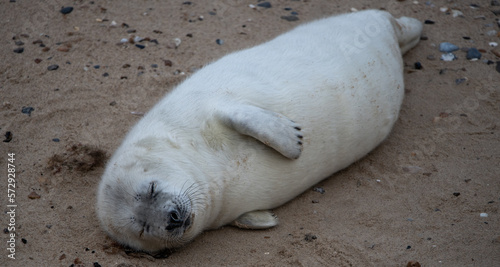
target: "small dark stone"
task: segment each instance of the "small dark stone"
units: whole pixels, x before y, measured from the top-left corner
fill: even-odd
[[[47,70],[48,69],[50,71],[56,70],[60,67],[56,64],[48,66]]]
[[[146,47],[144,45],[136,44],[135,45],[135,46],[141,49],[144,49]]]
[[[190,33],[186,34],[187,37],[192,38],[194,36]]]
[[[500,61],[497,61],[496,64],[496,71],[500,73]]]
[[[455,82],[457,85],[458,85],[468,80],[465,78],[458,78],[460,79],[456,79]]]
[[[52,141],[55,142],[60,142],[60,139],[58,138],[53,138]]]
[[[112,103],[111,101],[109,105],[112,106],[114,106],[118,103],[116,101],[112,101]]]
[[[94,262],[93,265],[95,267],[101,267],[101,266],[98,262]]]
[[[419,62],[415,62],[414,65],[415,69],[419,70],[422,69],[422,64]]]
[[[216,43],[219,45],[221,45],[225,42],[224,41],[220,39],[216,39]]]
[[[15,44],[19,46],[25,45],[24,44],[24,42],[20,41],[16,41]]]
[[[473,59],[480,59],[482,55],[481,54],[476,48],[470,48],[467,52],[466,58],[470,60]]]
[[[430,39],[426,36],[422,35],[420,38],[420,40],[427,40]]]
[[[128,68],[132,65],[129,64],[125,64],[121,67],[124,68]]]
[[[109,73],[105,72],[105,74],[104,72],[102,76],[104,77],[108,77],[109,75]]]
[[[281,16],[281,19],[283,19],[287,21],[291,21],[290,22],[299,20],[300,19],[296,16],[292,15],[288,16]]]
[[[495,63],[494,61],[490,60],[489,59],[486,63],[488,64],[486,65],[491,65]]]
[[[158,65],[156,64],[152,64],[151,67],[154,68],[158,68]]]
[[[189,1],[186,1],[181,4],[186,5],[190,5],[193,3]]]
[[[33,61],[35,61],[36,64],[37,62],[37,64],[41,62],[43,60],[41,59],[37,58]]]
[[[157,39],[153,39],[148,42],[155,43],[157,46],[159,43]]]
[[[3,230],[4,234],[8,234],[9,232],[8,228],[4,228]]]
[[[32,107],[23,107],[21,111],[23,112],[21,113],[28,114],[30,116],[32,111],[34,111],[34,108]]]
[[[411,246],[408,245],[406,249],[409,250],[407,249],[411,249]]]
[[[171,67],[173,64],[171,60],[164,60],[165,67],[166,66]]]
[[[134,29],[131,29],[127,30],[127,33],[134,33],[137,31]]]
[[[93,66],[95,69],[99,69],[100,67],[100,65],[95,65]]]
[[[162,34],[163,32],[159,30],[153,30],[154,33],[158,34]]]
[[[304,240],[308,242],[312,242],[312,241],[317,239],[317,237],[311,233],[307,233],[309,234],[306,234]]]
[[[24,238],[21,238],[22,243],[26,244],[27,242],[28,241]]]
[[[127,23],[123,23],[120,25],[124,28],[129,28],[129,25]]]
[[[60,11],[61,13],[65,15],[71,13],[73,11],[73,7],[63,7]]]
[[[471,38],[468,36],[463,36],[462,38],[466,40],[470,40]]]
[[[4,138],[3,142],[9,142],[11,141],[13,136],[12,132],[8,131],[7,131],[4,136],[5,136],[5,140]]]
[[[431,20],[425,20],[424,23],[427,24],[435,24],[435,22]]]
[[[257,6],[267,8],[271,8],[272,6],[270,2],[263,2],[258,4],[257,5]]]
[[[285,7],[284,10],[286,11],[290,11],[293,9],[289,7]]]
[[[457,197],[461,194],[459,192],[455,192],[452,194],[456,197]]]
[[[17,1],[15,0],[10,0],[9,2],[11,3],[15,3]]]
[[[15,49],[14,48],[13,52],[18,53],[19,53],[19,54],[24,52],[24,48],[23,47],[19,47]]]
[[[216,12],[212,11],[210,11],[209,13],[208,11],[209,15],[212,15],[213,16],[217,14]]]
[[[297,16],[298,14],[298,12],[293,11],[292,10],[291,15],[293,15]]]

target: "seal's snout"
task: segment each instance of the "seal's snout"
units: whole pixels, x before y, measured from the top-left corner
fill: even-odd
[[[184,222],[181,218],[180,214],[177,209],[175,209],[168,214],[169,219],[168,220],[168,224],[166,228],[165,229],[170,232],[178,228],[183,226]]]
[[[186,216],[182,216],[180,211],[179,210],[181,209],[176,208],[168,213],[168,224],[165,228],[168,232],[172,232],[176,229],[179,228],[183,228],[184,231],[188,229],[191,224],[191,219],[188,213]]]

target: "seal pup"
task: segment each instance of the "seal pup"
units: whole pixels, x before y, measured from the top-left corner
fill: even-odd
[[[205,230],[232,224],[242,228],[261,229],[277,226],[278,221],[269,210],[285,203],[328,176],[363,157],[387,137],[398,116],[404,93],[402,54],[417,44],[420,38],[422,23],[415,19],[406,17],[396,19],[384,11],[370,10],[326,18],[304,24],[263,44],[230,54],[196,72],[161,100],[133,127],[108,163],[98,189],[97,200],[97,215],[105,231],[115,240],[134,249],[151,252],[184,245]]]

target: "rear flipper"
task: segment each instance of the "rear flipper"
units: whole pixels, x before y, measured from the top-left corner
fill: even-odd
[[[245,213],[236,219],[232,224],[233,225],[243,229],[267,229],[278,225],[278,220],[276,216],[272,212],[268,210],[259,210]]]
[[[405,17],[401,17],[392,22],[397,35],[400,48],[403,55],[405,53],[412,48],[419,42],[423,26],[419,20],[413,18]]]

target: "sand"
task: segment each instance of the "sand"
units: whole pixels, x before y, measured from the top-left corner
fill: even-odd
[[[194,1],[189,5],[178,1],[28,1],[0,2],[1,35],[0,94],[0,133],[5,141],[0,144],[2,227],[0,261],[3,266],[357,266],[405,266],[410,262],[424,266],[500,266],[500,127],[500,65],[488,42],[499,42],[497,21],[500,8],[487,1],[421,1],[339,1],[317,0],[287,1],[271,0],[272,8],[249,8],[258,1]],[[383,8],[396,16],[408,16],[436,22],[424,26],[424,41],[404,56],[406,93],[399,119],[388,139],[363,159],[316,185],[325,190],[323,194],[310,189],[287,204],[274,210],[282,223],[270,230],[252,231],[228,227],[204,233],[188,245],[163,258],[129,251],[114,244],[100,228],[95,213],[96,190],[105,161],[114,151],[130,128],[165,94],[199,68],[230,52],[259,44],[304,22],[339,13],[350,12],[355,9]],[[440,61],[439,43],[448,41],[462,48],[474,47],[482,51],[482,59],[475,61],[468,61],[464,50],[454,52],[458,59],[451,62]],[[12,204],[7,197],[9,153],[14,153],[15,197]],[[139,43],[143,49],[131,43],[118,44],[122,38],[129,38],[133,35],[148,39]],[[15,235],[15,259],[9,259],[10,235]],[[462,12],[463,16],[453,17],[451,11],[443,12],[438,8],[445,6]],[[288,21],[280,17],[291,15],[292,11],[298,12],[298,21]],[[75,10],[65,15],[60,13],[61,6],[72,6]],[[415,69],[415,62],[421,62],[422,69]],[[57,70],[47,70],[52,65],[58,65]],[[21,47],[25,50],[21,53],[12,52]],[[182,42],[176,47],[175,38]]]

